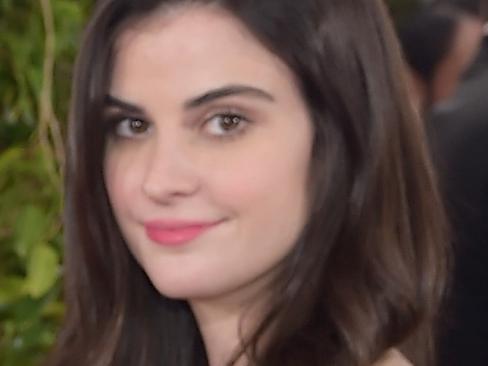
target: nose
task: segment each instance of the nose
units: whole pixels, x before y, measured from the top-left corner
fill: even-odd
[[[194,162],[190,155],[175,141],[171,142],[166,139],[159,139],[154,141],[146,156],[147,158],[142,186],[143,193],[152,200],[162,204],[170,204],[176,199],[193,195],[198,189],[200,184],[200,180],[194,166]]]

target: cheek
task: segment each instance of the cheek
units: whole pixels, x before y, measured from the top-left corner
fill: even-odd
[[[310,157],[309,144],[305,142],[302,146],[298,145],[296,149],[282,148],[276,145],[261,148],[249,149],[240,157],[234,157],[237,169],[213,173],[213,196],[237,215],[243,216],[247,220],[253,220],[257,223],[277,219],[277,221],[284,219],[279,215],[286,213],[290,220],[298,218],[291,213],[303,216],[305,209],[308,169]]]
[[[109,150],[106,153],[104,161],[104,177],[108,195],[115,214],[117,217],[122,212],[127,211],[128,206],[134,198],[137,191],[138,184],[141,174],[139,170],[141,165],[122,152],[115,149]]]

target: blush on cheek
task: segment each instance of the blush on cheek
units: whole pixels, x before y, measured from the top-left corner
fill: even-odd
[[[273,154],[263,154],[260,156],[254,156],[247,160],[235,165],[235,170],[212,174],[212,187],[216,197],[223,203],[232,203],[238,207],[245,206],[251,206],[250,208],[262,206],[273,201],[293,201],[297,196],[301,196],[305,188],[305,183],[303,178],[306,174],[308,157],[297,160],[295,156],[288,159],[284,158],[278,151]],[[279,211],[279,207],[273,208]]]
[[[266,192],[273,193],[269,191],[270,186],[269,177],[269,171],[264,170],[256,164],[241,164],[232,172],[227,172],[223,174],[217,174],[213,175],[213,182],[212,187],[217,196],[223,203],[227,202],[237,204],[251,203],[261,198]]]
[[[134,170],[128,167],[124,164],[123,159],[117,158],[116,154],[106,157],[104,164],[104,175],[106,188],[110,202],[116,216],[121,211],[125,211],[130,202],[135,198],[134,191],[136,184],[134,180],[137,175]]]

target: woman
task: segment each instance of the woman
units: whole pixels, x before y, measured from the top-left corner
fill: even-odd
[[[432,327],[443,286],[444,260],[442,214],[418,121],[414,120],[405,99],[397,46],[380,1],[362,0],[203,1],[109,0],[100,3],[87,30],[76,72],[71,122],[66,207],[66,318],[53,358],[52,365],[345,365],[406,365],[406,355],[417,365],[431,365]]]

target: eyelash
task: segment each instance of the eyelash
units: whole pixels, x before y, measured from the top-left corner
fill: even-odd
[[[119,115],[114,115],[107,119],[108,127],[108,133],[113,137],[117,139],[135,139],[142,138],[152,129],[152,124],[141,118],[121,114]],[[233,122],[237,125],[223,133],[209,133],[210,137],[222,140],[230,140],[238,137],[247,131],[247,125],[252,121],[242,114],[231,110],[228,110],[211,114],[210,117],[204,119],[202,126],[203,129],[207,129],[211,122],[218,119],[219,128],[222,129],[222,121]],[[123,126],[123,122],[128,123],[136,122],[138,121],[143,125],[145,125],[145,130],[141,133],[139,133],[132,131],[122,133],[118,130],[125,127],[125,129],[131,129],[132,126],[128,125]]]

